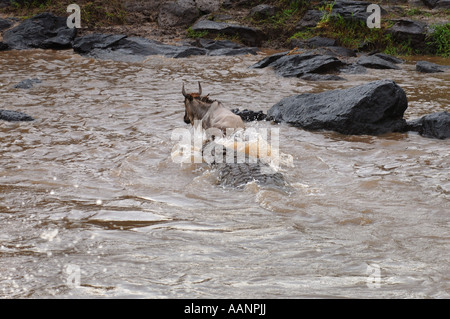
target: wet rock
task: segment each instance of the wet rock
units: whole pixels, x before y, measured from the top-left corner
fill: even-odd
[[[276,61],[282,57],[287,55],[290,52],[288,51],[285,52],[277,53],[264,58],[251,66],[249,67],[258,69],[267,67],[272,64]]]
[[[76,29],[69,29],[66,24],[66,17],[57,17],[50,13],[43,13],[26,20],[16,27],[6,31],[3,36],[3,41],[12,49],[28,49],[33,48],[56,49],[66,49],[71,47],[71,43],[76,35]]]
[[[371,14],[371,12],[367,12],[367,7],[373,3],[364,1],[356,1],[336,0],[333,5],[331,13],[332,17],[340,17],[346,20],[358,21],[361,22],[366,23],[367,19]],[[382,7],[380,13],[385,14],[386,12]],[[333,3],[331,0],[329,3]]]
[[[358,64],[348,64],[344,66],[340,68],[339,67],[339,72],[346,74],[363,74],[367,73],[367,69],[363,66]]]
[[[245,109],[241,111],[238,109],[232,109],[231,111],[235,114],[240,116],[241,117],[243,121],[247,122],[256,121],[262,121],[266,119],[268,117],[267,116],[263,111],[259,111],[257,112],[246,109]]]
[[[76,38],[73,43],[73,47],[74,51],[78,53],[85,54],[90,52],[95,49],[105,49],[113,45],[119,41],[127,37],[127,36],[123,35],[105,34],[92,34]]]
[[[275,121],[286,123],[309,130],[330,130],[345,134],[364,134],[377,135],[389,132],[404,131],[406,124],[403,115],[408,105],[406,94],[393,80],[380,80],[351,88],[340,90],[332,90],[321,93],[312,94],[312,93],[297,95],[285,98],[276,104],[266,114]]]
[[[4,30],[12,26],[12,22],[6,19],[4,19],[0,18],[0,31]]]
[[[194,24],[191,28],[194,32],[195,31],[201,32],[206,31],[210,34],[220,34],[232,36],[238,36],[246,45],[255,46],[259,46],[264,38],[264,33],[260,30],[255,28],[234,24],[227,23],[223,22],[218,22],[206,20],[200,20]]]
[[[161,27],[187,26],[191,24],[200,17],[200,12],[196,5],[195,0],[178,0],[176,1],[168,1],[163,4],[160,8],[158,18],[158,25]]]
[[[27,79],[22,81],[15,85],[14,84],[14,88],[25,89],[29,89],[33,87],[35,83],[39,83],[43,82],[39,79],[37,78],[33,78],[31,79]]]
[[[249,17],[251,17],[255,19],[264,19],[275,15],[278,9],[274,6],[266,4],[261,4],[254,7],[252,8],[249,13]]]
[[[285,77],[300,77],[308,73],[324,73],[337,70],[337,69],[345,64],[337,58],[332,56],[314,54],[314,53],[307,52],[302,54],[286,55],[281,57],[269,65],[273,68],[276,74]]]
[[[343,47],[337,46],[327,46],[329,47],[324,47],[316,49],[314,52],[324,55],[328,55],[338,57],[356,57],[356,53],[354,50]]]
[[[256,163],[237,163],[233,164],[225,163],[214,165],[218,173],[218,184],[224,187],[241,188],[245,187],[249,183],[255,182],[255,183],[264,188],[272,188],[285,189],[289,186],[284,177],[281,173],[274,170],[269,166],[259,161]]]
[[[425,46],[425,41],[427,29],[426,23],[406,19],[397,20],[392,27],[387,30],[388,33],[392,34],[393,38],[399,42],[408,43],[415,48],[421,48]]]
[[[450,1],[448,0],[422,0],[423,3],[427,6],[432,9],[437,8],[450,8]]]
[[[199,39],[193,44],[207,50],[207,55],[214,56],[228,56],[243,55],[247,54],[256,55],[259,49],[255,48],[246,47],[241,44],[228,40],[219,40],[203,39]]]
[[[248,48],[230,41],[198,40],[194,44],[170,45],[140,37],[128,37],[123,35],[99,34],[92,34],[76,38],[73,44],[74,51],[87,56],[100,59],[109,59],[119,61],[137,62],[142,61],[148,56],[155,55],[160,55],[173,58],[182,58],[197,55],[226,55],[257,54],[257,48]]]
[[[296,30],[299,31],[303,30],[303,29],[315,27],[321,20],[323,16],[322,12],[318,10],[308,10],[305,14],[298,22],[296,26]]]
[[[4,110],[0,110],[0,120],[15,122],[20,121],[34,121],[34,119],[30,116],[24,113],[16,111]]]
[[[376,53],[372,55],[375,56],[385,60],[391,63],[396,64],[400,64],[404,63],[404,60],[401,59],[394,56],[382,53]]]
[[[398,66],[391,62],[378,56],[373,55],[371,56],[362,56],[357,60],[357,64],[361,65],[368,68],[379,69],[400,69]]]
[[[418,72],[427,73],[433,73],[444,72],[445,69],[449,67],[445,66],[444,66],[433,63],[426,61],[418,61],[416,64],[416,69]]]
[[[337,75],[329,74],[318,74],[310,73],[302,76],[301,75],[301,79],[309,81],[346,81],[346,79]]]
[[[0,42],[0,51],[4,51],[9,49],[9,48],[8,44],[4,43],[5,42]]]
[[[411,121],[407,123],[408,130],[417,132],[421,135],[425,137],[444,139],[450,138],[450,113],[445,111],[443,112],[435,113],[424,116],[421,118]]]

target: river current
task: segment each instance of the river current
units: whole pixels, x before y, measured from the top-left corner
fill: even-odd
[[[29,50],[0,52],[0,108],[25,112],[35,118],[35,122],[0,122],[0,298],[89,298],[110,297],[133,298],[450,298],[450,141],[426,138],[414,133],[396,133],[379,136],[346,136],[331,132],[312,132],[280,124],[280,151],[293,156],[293,167],[282,167],[281,171],[292,186],[291,193],[262,188],[252,182],[241,190],[217,186],[215,171],[201,164],[176,164],[170,156],[175,144],[170,135],[176,128],[189,128],[183,121],[184,109],[181,87],[183,80],[189,91],[195,91],[200,80],[204,91],[228,107],[266,111],[282,98],[295,94],[350,87],[379,79],[394,79],[406,92],[410,103],[404,118],[411,119],[435,112],[449,110],[450,73],[422,74],[415,71],[415,61],[424,57],[412,57],[398,70],[370,70],[364,75],[343,75],[348,81],[330,82],[312,82],[276,76],[271,69],[248,69],[264,56],[167,58],[156,56],[139,63],[103,61],[82,57],[70,51]],[[27,90],[12,87],[26,78],[39,78],[42,82]],[[257,128],[273,128],[270,122],[253,122],[246,125]],[[449,64],[448,60],[434,59],[438,63]]]

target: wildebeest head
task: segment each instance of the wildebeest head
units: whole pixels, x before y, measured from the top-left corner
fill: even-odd
[[[184,122],[187,124],[194,124],[194,120],[201,120],[204,115],[208,110],[209,107],[213,101],[209,99],[208,95],[202,97],[202,88],[200,82],[198,82],[199,89],[199,93],[186,93],[185,88],[183,83],[182,89],[182,93],[185,99],[184,104],[185,102],[185,109]]]

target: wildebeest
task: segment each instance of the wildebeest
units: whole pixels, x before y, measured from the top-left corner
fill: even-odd
[[[183,82],[182,93],[185,99],[184,103],[185,105],[185,109],[184,122],[193,125],[195,121],[201,121],[203,129],[207,130],[211,128],[218,129],[225,133],[229,133],[241,129],[245,129],[245,125],[240,116],[235,114],[225,107],[224,107],[222,103],[216,100],[211,100],[208,95],[202,97],[202,88],[200,82],[198,82],[199,88],[199,93],[186,93]]]

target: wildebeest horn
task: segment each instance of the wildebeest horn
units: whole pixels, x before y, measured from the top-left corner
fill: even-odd
[[[199,94],[201,97],[202,92],[202,88],[200,82],[201,81],[198,82],[199,88]]]
[[[182,89],[182,93],[185,98],[189,97],[188,96],[188,95],[185,91],[184,83],[183,82]]]

